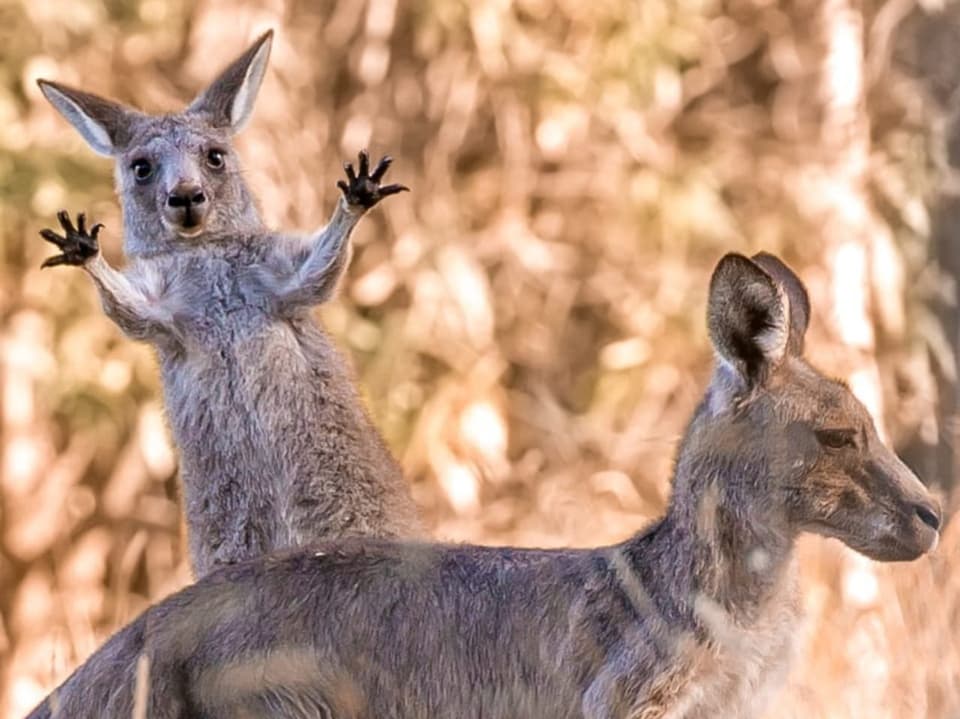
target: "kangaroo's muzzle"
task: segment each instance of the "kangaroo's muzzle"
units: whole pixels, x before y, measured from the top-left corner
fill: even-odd
[[[888,536],[882,538],[883,548],[878,559],[909,560],[914,559],[923,554],[934,551],[939,542],[939,534],[942,524],[942,510],[938,501],[903,462],[891,453],[884,451],[876,461],[867,463],[866,470],[872,484],[873,495],[879,505],[892,515],[888,521]]]
[[[209,207],[208,199],[203,189],[199,184],[191,183],[178,183],[167,195],[163,211],[164,220],[179,234],[189,237],[195,236],[202,231]]]

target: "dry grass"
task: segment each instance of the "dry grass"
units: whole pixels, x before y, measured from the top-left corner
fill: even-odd
[[[929,219],[924,203],[937,178],[930,155],[931,122],[913,88],[890,68],[891,11],[846,14],[843,2],[805,2],[786,9],[769,2],[498,0],[347,1],[319,5],[305,0],[111,3],[0,0],[0,216],[2,343],[0,517],[0,711],[17,717],[124,620],[187,581],[174,475],[176,460],[164,427],[154,362],[148,350],[122,338],[100,312],[92,289],[79,272],[37,270],[47,250],[36,234],[62,205],[105,222],[107,258],[120,264],[118,207],[110,192],[110,163],[94,158],[36,92],[32,79],[48,75],[153,110],[177,107],[262,27],[279,29],[270,70],[241,150],[270,223],[304,229],[323,222],[332,206],[340,162],[364,146],[396,156],[394,176],[414,188],[364,220],[342,297],[321,312],[328,326],[353,357],[373,412],[407,469],[415,494],[439,537],[490,543],[591,545],[624,537],[664,508],[673,448],[705,382],[710,359],[703,326],[706,279],[722,252],[767,249],[787,256],[811,287],[815,309],[811,350],[821,366],[848,378],[884,416],[896,442],[936,444],[934,366],[955,350],[930,330],[927,301],[942,290],[928,259]],[[953,519],[936,556],[909,565],[873,566],[832,543],[813,539],[802,546],[808,623],[789,688],[770,716],[957,719],[960,708],[960,521]],[[829,52],[845,48],[836,17],[864,21],[846,59],[829,66]],[[851,101],[834,81],[852,78]]]

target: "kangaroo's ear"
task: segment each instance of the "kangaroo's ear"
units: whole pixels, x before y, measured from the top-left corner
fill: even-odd
[[[786,293],[769,274],[756,263],[739,254],[727,254],[717,265],[710,283],[707,319],[710,338],[719,357],[751,388],[763,383],[771,370],[780,363],[785,355],[790,334],[789,303]]]
[[[132,121],[138,114],[132,109],[90,93],[85,92],[56,83],[40,79],[38,85],[46,98],[78,131],[93,149],[101,155],[113,156],[123,149],[129,138]]]
[[[809,323],[810,313],[810,303],[807,291],[801,280],[787,265],[774,255],[764,252],[753,255],[752,260],[771,276],[782,288],[786,293],[789,300],[790,318],[790,329],[787,347],[787,351],[795,355],[801,355],[803,351],[805,334]]]
[[[187,112],[204,115],[214,126],[229,128],[234,134],[242,129],[250,119],[256,97],[264,76],[272,44],[273,31],[269,30],[258,38],[250,48],[225,69],[187,108]]]

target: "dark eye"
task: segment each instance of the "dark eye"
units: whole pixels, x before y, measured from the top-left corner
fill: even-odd
[[[856,433],[854,430],[839,429],[817,430],[816,436],[821,445],[830,449],[837,449],[856,448],[856,443],[855,439]]]
[[[135,159],[131,164],[131,169],[136,180],[141,183],[146,181],[153,175],[153,166],[147,159],[143,158]]]
[[[210,149],[207,154],[207,162],[209,166],[214,169],[223,169],[225,162],[225,152],[218,149]]]

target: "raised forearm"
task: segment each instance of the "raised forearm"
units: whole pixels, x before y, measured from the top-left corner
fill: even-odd
[[[104,225],[96,224],[87,231],[85,214],[79,213],[75,227],[68,213],[64,210],[57,215],[63,234],[47,229],[41,230],[40,235],[60,250],[60,254],[48,258],[42,263],[43,268],[65,265],[82,267],[95,282],[106,314],[130,337],[151,342],[158,345],[180,340],[171,316],[161,303],[160,289],[163,285],[162,278],[148,267],[138,274],[137,283],[113,268],[105,261],[100,252],[98,236]]]
[[[350,253],[349,236],[366,209],[350,206],[341,197],[329,224],[309,237],[304,247],[299,261],[295,261],[292,274],[279,291],[278,301],[284,306],[309,306],[322,303],[332,295],[347,265]]]
[[[105,312],[126,335],[134,339],[146,341],[156,344],[177,339],[177,332],[171,316],[163,309],[158,297],[151,296],[122,273],[111,267],[101,255],[97,254],[84,263],[83,268],[95,283]]]
[[[384,157],[371,172],[366,152],[360,152],[357,172],[350,163],[345,165],[347,181],[337,182],[342,194],[328,224],[310,237],[307,244],[293,261],[292,271],[288,280],[282,283],[277,294],[280,305],[288,307],[320,304],[331,296],[347,264],[349,256],[349,237],[360,218],[384,197],[406,190],[404,186],[397,184],[381,186],[380,181],[391,164],[390,157]]]

